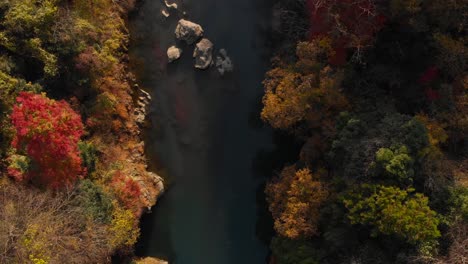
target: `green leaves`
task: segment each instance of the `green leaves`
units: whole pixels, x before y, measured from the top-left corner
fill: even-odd
[[[414,174],[413,165],[413,160],[408,154],[408,150],[406,146],[401,146],[393,151],[388,148],[383,148],[379,149],[376,153],[376,160],[377,164],[383,168],[386,174],[395,177],[400,180],[412,178]]]
[[[376,236],[380,234],[391,235],[396,235],[404,239],[411,244],[417,244],[430,241],[440,237],[441,233],[438,229],[439,220],[436,213],[428,207],[428,198],[423,195],[418,193],[414,193],[414,189],[403,190],[396,187],[389,187],[377,185],[361,185],[359,189],[352,192],[343,199],[343,203],[348,210],[348,218],[352,224],[359,224],[371,226],[371,235]]]

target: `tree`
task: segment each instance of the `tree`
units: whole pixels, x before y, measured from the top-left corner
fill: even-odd
[[[363,51],[372,44],[374,36],[383,26],[386,20],[385,16],[381,14],[378,0],[342,0],[338,1],[332,0],[308,0],[307,3],[308,12],[310,17],[310,28],[309,35],[310,39],[322,36],[328,36],[332,38],[332,44],[335,55],[330,57],[330,63],[334,65],[341,65],[345,63],[347,58],[346,53],[346,49],[350,48],[354,49],[354,58],[360,61]]]
[[[44,94],[35,94],[27,92],[21,92],[18,97],[11,116],[11,121],[16,133],[12,142],[12,146],[16,149],[17,154],[25,156],[32,162],[25,170],[20,170],[14,166],[10,166],[9,172],[16,180],[23,181],[31,181],[38,184],[53,188],[57,188],[72,184],[77,179],[81,177],[85,174],[85,170],[82,166],[82,162],[78,145],[79,140],[84,132],[84,128],[79,115],[72,110],[68,103],[64,101],[55,101],[46,97]]]
[[[377,165],[383,168],[386,174],[395,177],[399,180],[411,179],[414,175],[413,166],[414,161],[408,154],[408,150],[405,145],[398,148],[393,148],[393,150],[388,148],[381,148],[377,151],[376,155],[376,159]]]
[[[372,231],[370,235],[375,236],[379,234],[392,235],[396,235],[413,244],[418,244],[433,241],[441,235],[438,229],[439,220],[436,213],[428,205],[428,198],[421,194],[417,193],[413,194],[414,190],[412,189],[403,190],[396,187],[390,187],[375,185],[363,185],[342,200],[348,211],[348,218],[352,224],[361,224],[370,226]]]
[[[141,207],[141,188],[139,184],[131,177],[123,175],[120,171],[117,171],[113,177],[110,186],[112,190],[115,194],[117,198],[124,208],[134,212],[136,215]]]
[[[312,42],[302,42],[297,45],[296,53],[298,58],[296,64],[289,66],[281,65],[269,71],[264,82],[265,92],[263,99],[264,107],[261,114],[262,119],[268,122],[275,128],[286,130],[293,128],[302,122],[306,122],[309,127],[328,130],[333,127],[333,122],[334,116],[348,106],[348,102],[339,89],[341,83],[342,75],[340,71],[335,71],[330,67],[324,66],[324,62],[332,51],[327,38],[316,39]]]
[[[328,192],[323,184],[307,168],[296,171],[293,165],[283,169],[279,177],[268,184],[266,188],[266,193],[270,211],[273,214],[275,230],[282,236],[292,239],[307,238],[318,234],[317,226],[320,213],[320,208],[322,204],[328,196]]]

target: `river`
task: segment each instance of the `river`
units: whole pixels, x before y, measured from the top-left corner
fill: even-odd
[[[265,207],[261,204],[265,174],[258,170],[261,154],[273,150],[272,131],[266,126],[262,125],[258,117],[263,88],[261,82],[268,67],[271,54],[267,44],[270,21],[269,17],[271,1],[265,0],[186,0],[177,2],[180,10],[186,12],[186,18],[202,25],[206,36],[215,44],[215,51],[225,47],[235,66],[234,73],[221,77],[214,68],[204,71],[194,69],[192,56],[193,46],[181,45],[183,52],[181,59],[170,64],[166,62],[166,49],[176,43],[174,33],[177,22],[183,13],[172,12],[167,20],[160,14],[163,3],[158,0],[144,0],[129,25],[132,39],[130,52],[132,66],[138,69],[138,77],[142,87],[152,94],[151,128],[147,133],[147,154],[150,158],[150,167],[166,178],[168,190],[149,214],[143,217],[141,238],[137,247],[137,255],[161,257],[177,264],[243,264],[266,263],[268,247],[259,237],[262,229],[268,230],[270,223],[258,219]]]

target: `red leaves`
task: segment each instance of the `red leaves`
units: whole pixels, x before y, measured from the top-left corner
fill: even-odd
[[[11,121],[16,131],[12,146],[17,149],[18,153],[24,154],[31,159],[31,165],[26,174],[19,178],[18,172],[13,170],[9,170],[12,176],[17,179],[29,180],[48,187],[57,188],[72,184],[78,178],[83,176],[85,172],[81,165],[82,162],[77,144],[84,131],[80,116],[72,110],[68,103],[64,101],[55,101],[46,97],[47,96],[26,92],[21,92],[17,99],[18,104],[14,106],[11,117]]]
[[[140,200],[141,190],[140,185],[132,178],[124,175],[120,172],[117,172],[114,176],[110,185],[116,195],[125,208],[132,210],[138,209],[142,206]]]
[[[421,76],[418,81],[420,83],[418,84],[424,85],[428,84],[438,77],[439,75],[439,69],[435,66],[431,66],[433,67],[429,67]]]
[[[310,40],[320,36],[326,36],[331,37],[334,41],[335,56],[330,58],[330,63],[334,65],[343,65],[346,61],[346,48],[353,48],[359,51],[370,45],[373,40],[374,36],[384,25],[386,21],[386,17],[379,13],[376,4],[374,0],[342,0],[338,1],[328,0],[307,0],[307,7],[310,17],[310,23],[309,36]]]

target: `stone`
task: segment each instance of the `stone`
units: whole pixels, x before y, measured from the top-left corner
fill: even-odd
[[[175,3],[171,3],[171,4],[166,0],[164,2],[167,8],[171,8],[176,10],[178,9],[178,5]]]
[[[175,31],[176,38],[179,40],[185,41],[186,43],[190,45],[197,41],[198,39],[202,37],[204,32],[202,27],[200,25],[184,19],[180,19],[176,28]]]
[[[148,172],[148,176],[153,180],[153,183],[156,189],[157,193],[157,197],[161,196],[164,193],[165,189],[164,185],[164,181],[162,177],[153,172]]]
[[[162,9],[161,14],[166,18],[167,18],[171,15],[170,14],[166,9]]]
[[[168,48],[167,53],[169,63],[174,61],[180,58],[181,54],[182,54],[182,50],[179,48],[175,46],[172,46]]]
[[[227,72],[232,72],[233,70],[233,66],[232,62],[225,49],[221,49],[219,52],[219,55],[217,56],[215,65],[218,71],[221,75],[223,75]]]
[[[159,259],[151,257],[147,257],[142,259],[136,260],[135,261],[136,264],[168,264],[168,262],[164,260]]]
[[[199,42],[197,43],[193,53],[193,57],[195,58],[195,68],[200,69],[206,69],[211,65],[212,61],[212,57],[213,45],[211,41],[206,38],[204,38]]]

